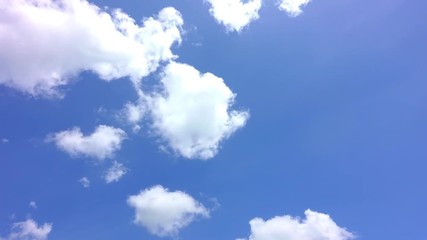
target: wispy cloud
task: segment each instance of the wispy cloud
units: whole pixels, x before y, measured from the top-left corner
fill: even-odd
[[[50,223],[43,223],[45,224],[39,226],[37,222],[36,222],[32,219],[28,219],[28,220],[21,222],[17,222],[13,224],[10,234],[4,239],[7,240],[44,240],[48,239],[48,236],[52,230],[52,224]]]
[[[35,201],[31,201],[29,204],[29,207],[35,209],[37,208],[36,202]]]
[[[109,168],[104,176],[104,181],[105,179],[106,183],[118,182],[123,176],[127,174],[128,170],[123,164],[119,163],[116,161],[114,161],[112,166]]]
[[[90,179],[89,181],[88,177],[81,177],[83,178],[79,179],[79,181],[82,185],[84,188],[89,188],[90,186]]]

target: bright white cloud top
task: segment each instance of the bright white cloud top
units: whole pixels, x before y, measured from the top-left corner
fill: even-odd
[[[152,122],[152,126],[157,134],[167,142],[168,146],[181,155],[187,158],[208,159],[214,157],[218,150],[220,142],[228,137],[238,129],[244,126],[249,116],[248,112],[232,110],[229,109],[233,103],[235,95],[227,86],[222,79],[210,73],[206,73],[202,74],[192,66],[180,63],[172,62],[164,69],[161,80],[163,91],[154,95],[149,99],[151,108]]]
[[[134,22],[136,21],[118,9],[109,13],[90,3],[85,0],[0,0],[0,45],[2,49],[0,53],[0,83],[33,95],[56,96],[60,94],[58,87],[69,83],[73,77],[84,71],[90,71],[96,73],[101,79],[108,80],[127,77],[138,80],[147,75],[158,67],[159,62],[175,58],[170,49],[173,44],[181,41],[180,29],[183,23],[182,17],[178,11],[171,7],[161,10],[156,18],[146,18],[141,26]]]
[[[305,210],[306,219],[302,220],[288,215],[282,216],[278,216],[266,221],[259,218],[252,219],[250,222],[251,230],[251,234],[248,240],[328,240],[348,240],[355,239],[354,235],[345,229],[340,227],[331,219],[329,215],[309,210]]]
[[[4,240],[44,240],[48,239],[48,236],[52,230],[52,224],[50,223],[43,223],[45,224],[39,226],[37,222],[36,222],[32,219],[28,219],[28,220],[21,222],[14,223],[12,227],[11,232]],[[4,239],[2,238],[0,237],[0,239]]]
[[[304,6],[308,4],[311,0],[280,0],[279,3],[279,9],[285,12],[291,17],[295,17],[299,15],[303,12],[302,9]]]
[[[259,15],[258,13],[262,5],[262,0],[249,0],[245,1],[239,0],[207,0],[210,4],[210,10],[211,15],[215,18],[217,22],[224,25],[228,31],[234,31],[239,32],[253,21],[258,19]]]
[[[181,228],[186,227],[198,217],[209,217],[209,210],[185,192],[179,191],[171,191],[161,186],[154,186],[128,198],[127,202],[131,207],[135,208],[135,214],[134,223],[143,226],[151,233],[158,236],[175,236]]]
[[[105,179],[106,183],[118,182],[123,176],[127,174],[128,170],[123,164],[116,161],[114,161],[112,166],[109,168],[104,176],[104,181]]]
[[[52,134],[47,137],[47,141],[53,141],[59,149],[66,152],[74,157],[83,156],[95,158],[101,160],[113,157],[115,152],[121,148],[122,141],[126,138],[126,133],[121,129],[99,124],[91,135],[85,136],[78,127]]]

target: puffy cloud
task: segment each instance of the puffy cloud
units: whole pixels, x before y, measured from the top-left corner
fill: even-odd
[[[38,223],[31,219],[28,219],[28,220],[21,222],[14,223],[11,232],[5,239],[6,240],[44,240],[48,239],[48,236],[52,230],[52,224],[50,223],[43,223],[45,224],[39,226]]]
[[[54,141],[57,147],[61,150],[66,152],[72,156],[79,156],[81,155],[96,158],[101,160],[112,157],[116,151],[120,149],[122,141],[126,138],[126,134],[123,130],[109,126],[103,125],[99,125],[92,134],[85,136],[78,127],[68,130],[49,135],[46,141]]]
[[[136,81],[147,75],[158,67],[159,62],[175,58],[170,49],[173,44],[181,41],[181,28],[183,21],[179,12],[171,7],[161,10],[156,17],[146,18],[141,26],[135,23],[135,20],[120,10],[114,10],[110,13],[85,0],[0,0],[0,45],[2,49],[0,53],[0,83],[27,93],[34,95],[54,96],[59,94],[58,87],[69,83],[74,76],[84,71],[92,71],[105,81],[125,77],[129,77]]]
[[[279,9],[285,12],[291,17],[295,17],[301,14],[302,13],[302,9],[301,8],[308,4],[311,0],[280,0],[279,3]]]
[[[89,188],[90,186],[90,179],[89,181],[88,177],[81,177],[83,178],[79,179],[79,181],[82,185],[84,188]]]
[[[355,239],[354,235],[345,229],[340,227],[331,219],[329,215],[309,210],[305,210],[306,219],[302,220],[288,215],[282,216],[278,216],[266,221],[259,218],[252,219],[250,222],[251,228],[251,234],[248,240],[328,240],[346,240]]]
[[[161,91],[150,96],[145,99],[150,108],[153,129],[168,145],[172,150],[187,158],[210,159],[217,153],[221,141],[227,138],[238,129],[244,126],[249,116],[249,112],[232,110],[229,109],[233,103],[235,95],[227,86],[222,79],[210,73],[206,73],[202,74],[192,66],[180,63],[172,62],[164,69],[161,79]]]
[[[217,22],[224,25],[228,31],[234,31],[239,32],[253,21],[258,19],[259,17],[258,13],[262,5],[262,0],[249,0],[245,1],[239,0],[207,0],[210,4],[210,11],[211,15],[217,20]]]
[[[149,232],[158,236],[175,236],[181,228],[185,227],[195,220],[195,218],[199,216],[204,217],[209,217],[209,210],[205,208],[202,204],[198,202],[189,195],[180,191],[171,191],[161,186],[156,186],[142,191],[137,195],[130,196],[127,201],[128,204],[135,209],[135,214],[134,223],[145,227]]]
[[[113,165],[109,168],[104,176],[104,181],[105,179],[106,183],[117,182],[126,174],[127,174],[128,170],[124,165],[115,161],[114,161]]]

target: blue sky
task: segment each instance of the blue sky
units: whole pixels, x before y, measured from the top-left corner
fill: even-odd
[[[225,239],[272,240],[425,239],[424,232],[427,196],[426,182],[427,132],[427,56],[427,3],[420,1],[391,0],[387,1],[284,1],[260,0],[156,1],[150,0],[128,1],[44,0],[0,1],[0,240],[178,239],[219,240]]]

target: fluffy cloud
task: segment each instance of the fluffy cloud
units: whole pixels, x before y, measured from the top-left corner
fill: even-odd
[[[136,88],[137,92],[140,98],[136,103],[126,103],[123,113],[128,122],[134,126],[134,131],[139,131],[140,127],[139,123],[144,119],[148,119],[153,133],[160,137],[166,145],[161,149],[168,149],[186,158],[207,160],[215,156],[219,149],[221,142],[229,137],[237,130],[244,127],[250,114],[246,111],[231,110],[236,95],[228,88],[223,79],[216,76],[211,73],[201,73],[190,65],[172,61],[163,68],[160,74],[160,86],[155,87],[151,92]]]
[[[234,31],[239,32],[253,21],[258,19],[259,17],[258,13],[262,5],[262,0],[249,0],[245,1],[239,0],[207,0],[210,4],[210,11],[211,15],[217,20],[217,22],[224,25],[228,31]]]
[[[331,219],[329,215],[308,210],[305,210],[306,219],[302,220],[288,215],[282,216],[278,216],[266,221],[260,218],[256,218],[250,221],[251,229],[251,234],[248,240],[328,240],[346,240],[355,239],[354,235],[345,229],[340,227]]]
[[[128,170],[124,165],[115,161],[111,167],[109,168],[104,176],[104,181],[105,179],[106,183],[116,182],[120,180],[126,173],[127,175]]]
[[[206,73],[202,74],[193,67],[185,64],[172,62],[164,69],[161,80],[162,87],[162,91],[146,98],[146,101],[150,108],[153,129],[168,145],[174,151],[187,158],[210,159],[217,153],[221,141],[227,138],[238,129],[244,126],[249,116],[248,112],[242,111],[228,110],[233,103],[235,95],[226,85],[222,79],[210,73]]]
[[[82,185],[84,188],[89,188],[90,186],[90,179],[89,181],[88,177],[81,177],[83,178],[79,179],[79,181]]]
[[[76,127],[72,129],[52,134],[47,137],[47,141],[54,141],[57,147],[62,150],[73,156],[79,156],[81,155],[96,158],[101,160],[112,157],[116,151],[120,149],[122,141],[126,138],[126,134],[123,130],[109,126],[103,125],[99,125],[91,135],[84,136],[80,129]]]
[[[160,186],[155,186],[153,187],[142,191],[137,195],[130,196],[127,201],[129,205],[135,209],[135,215],[134,222],[139,225],[144,226],[149,232],[158,236],[175,236],[180,229],[190,224],[197,216],[205,217],[209,217],[209,211],[201,204],[184,192],[178,191],[173,192]]]
[[[44,240],[48,239],[48,235],[52,230],[52,224],[48,223],[44,223],[43,225],[39,226],[38,225],[34,220],[30,219],[28,219],[27,221],[14,223],[11,232],[4,240]],[[0,239],[2,239],[1,236]]]
[[[308,4],[311,0],[280,0],[279,3],[279,9],[285,12],[291,17],[295,17],[301,14],[302,13],[302,9],[301,8]]]
[[[2,49],[0,53],[0,83],[27,93],[34,95],[54,96],[59,94],[58,87],[69,83],[74,76],[84,71],[92,71],[105,81],[125,77],[129,77],[136,81],[147,75],[158,67],[160,61],[169,60],[175,58],[170,49],[173,44],[181,41],[181,28],[183,21],[179,12],[171,7],[163,9],[155,18],[146,18],[141,26],[134,22],[136,21],[120,10],[114,10],[110,13],[103,10],[85,0],[0,0],[0,45]]]

